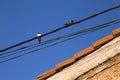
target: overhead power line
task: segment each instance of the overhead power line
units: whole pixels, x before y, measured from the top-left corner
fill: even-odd
[[[65,35],[54,38],[46,41],[42,42],[43,45],[46,44],[57,41],[62,39],[62,41],[57,42],[46,46],[38,49],[33,50],[23,54],[18,55],[14,57],[6,59],[2,61],[0,61],[0,63],[1,63],[11,60],[18,58],[25,55],[29,54],[33,52],[38,51],[42,49],[50,47],[61,43],[72,39],[78,37],[78,36],[90,33],[104,28],[117,23],[120,23],[120,18],[118,19],[107,22],[103,24],[98,25],[96,26],[81,30],[75,32]],[[2,56],[1,55],[0,59],[3,58],[5,58],[15,54],[16,54],[18,53],[13,53],[8,55]],[[40,44],[38,45],[34,45],[29,48],[26,49],[29,49],[35,48],[42,45],[40,45]]]
[[[103,26],[103,28],[108,26],[111,25],[115,24],[120,22],[120,18],[118,19],[116,19],[105,23],[97,26],[92,27],[85,29],[74,32],[66,35],[61,36],[51,39],[41,42],[41,44],[34,44],[26,46],[21,47],[15,50],[10,51],[2,53],[1,55],[0,53],[0,56],[8,54],[18,51],[26,49],[30,49],[40,46],[48,44],[59,40],[62,39],[72,36],[78,34],[84,33],[90,31],[95,30],[100,28],[100,30]],[[1,58],[2,57],[0,57],[0,58]]]
[[[56,32],[65,28],[69,28],[68,27],[82,22],[95,17],[97,16],[105,13],[115,9],[120,8],[120,5],[113,7],[100,12],[92,15],[88,17],[78,21],[74,22],[70,23],[72,24],[62,26],[62,27],[56,29],[46,33],[41,36],[42,37],[43,37]],[[38,38],[36,37],[29,39],[22,42],[16,44],[7,48],[0,50],[0,52],[3,52],[16,47],[26,43],[34,40]]]

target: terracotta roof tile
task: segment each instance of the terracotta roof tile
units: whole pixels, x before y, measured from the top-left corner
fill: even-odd
[[[43,80],[48,77],[54,74],[55,72],[56,74],[56,69],[52,69],[44,73],[37,77],[37,80]]]
[[[120,28],[117,29],[112,31],[113,36],[118,37],[116,36],[120,36]]]
[[[109,35],[101,39],[96,41],[96,42],[93,43],[94,48],[98,48],[104,44],[105,43],[113,39],[114,38],[112,34]]]
[[[93,50],[94,52],[94,47],[92,46],[89,47],[75,54],[74,57],[76,59],[83,57],[88,54],[92,52]]]
[[[56,65],[56,70],[60,70],[65,67],[74,62],[75,62],[75,60],[73,56],[72,58],[70,58]]]
[[[104,44],[117,37],[120,36],[120,28],[117,29],[112,31],[112,33],[105,37],[101,39],[96,41],[96,42],[93,43],[93,45],[77,53],[71,58],[69,58],[69,59],[62,62],[58,64],[57,64],[55,68],[48,71],[44,73],[37,77],[37,80],[43,80],[48,77],[49,77],[54,74],[58,72],[69,65],[75,62],[76,62],[76,60],[81,58],[89,54],[99,48]]]

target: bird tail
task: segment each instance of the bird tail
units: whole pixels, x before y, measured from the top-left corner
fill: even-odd
[[[39,45],[41,42],[41,38],[38,38]]]

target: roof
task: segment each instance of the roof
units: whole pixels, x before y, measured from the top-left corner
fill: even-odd
[[[115,30],[114,30],[108,35],[104,37],[103,38],[98,40],[95,42],[89,47],[75,54],[74,55],[74,56],[56,65],[56,67],[42,74],[37,77],[37,80],[43,80],[59,72],[70,65],[76,62],[87,55],[95,51],[101,47],[105,44],[114,39],[115,38],[120,36],[120,28],[119,28]]]

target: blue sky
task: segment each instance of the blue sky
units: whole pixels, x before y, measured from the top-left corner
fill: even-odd
[[[71,20],[75,20],[76,21],[87,17],[91,15],[114,6],[120,5],[120,0],[58,0],[7,0],[0,0],[0,49],[3,49],[10,46],[22,41],[32,38],[36,36],[37,32],[39,32],[43,34],[52,30],[58,28]],[[108,27],[98,31],[85,35],[76,38],[66,42],[59,44],[55,46],[44,49],[30,54],[19,58],[14,60],[13,60],[3,63],[0,64],[0,80],[35,80],[35,79],[38,75],[51,69],[55,67],[55,65],[71,57],[77,52],[86,48],[91,45],[95,41],[105,36],[110,33],[111,33],[111,31],[119,27],[120,23]],[[100,24],[101,24],[108,21],[116,19],[120,17],[120,9],[117,9],[110,12],[101,15],[97,17],[84,22],[83,23],[72,26],[71,27],[42,38],[42,41],[73,32]],[[37,43],[39,42],[36,40],[29,43],[27,45]],[[0,61],[2,60],[1,58]]]

